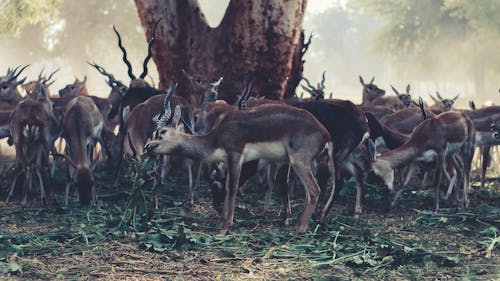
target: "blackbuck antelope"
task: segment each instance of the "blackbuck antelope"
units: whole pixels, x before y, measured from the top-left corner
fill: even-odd
[[[26,78],[20,80],[16,80],[19,76],[29,65],[22,66],[24,67],[19,66],[13,69],[8,68],[6,76],[0,77],[0,109],[5,110],[10,110],[19,103],[23,99],[18,90],[16,86],[23,84]]]
[[[385,94],[385,90],[378,88],[378,86],[374,84],[373,85],[374,77],[371,79],[370,83],[366,84],[361,76],[359,76],[359,81],[363,87],[362,96],[362,101],[361,106],[365,112],[369,112],[378,118],[380,118],[384,116],[395,112],[394,108],[382,105],[374,105],[373,102],[377,99],[383,97]]]
[[[366,112],[368,123],[370,130],[370,137],[375,143],[377,152],[383,152],[388,150],[392,150],[402,145],[408,139],[408,135],[403,134],[388,127],[379,121],[377,117],[370,112]]]
[[[435,115],[432,111],[425,109],[423,104],[418,107],[411,107],[403,109],[391,114],[386,115],[379,120],[386,126],[391,129],[407,135],[411,134],[415,127],[417,127],[423,120],[422,115],[422,111],[424,111],[427,117],[434,117]]]
[[[333,148],[329,146],[329,157],[332,161],[333,167],[329,169],[334,182],[332,190],[328,200],[321,213],[320,219],[322,222],[331,207],[335,198],[343,187],[345,175],[347,178],[354,177],[357,184],[357,191],[355,209],[355,216],[358,217],[362,212],[363,183],[365,163],[359,163],[355,161],[355,154],[363,147],[368,144],[370,134],[366,116],[362,109],[349,101],[333,99],[321,102],[308,102],[296,105],[299,108],[304,109],[312,113],[323,126],[328,130]],[[373,159],[375,152],[372,146],[366,147]],[[318,179],[322,176],[318,173]]]
[[[413,105],[417,105],[416,104],[413,100],[410,93],[410,84],[408,84],[405,90],[405,93],[401,93],[395,88],[391,85],[391,87],[394,92],[397,96],[399,103],[393,103],[393,107],[397,110],[398,110],[410,107]]]
[[[470,182],[470,173],[475,141],[474,136],[475,132],[473,123],[469,117],[463,113],[451,111],[427,119],[414,130],[409,139],[401,146],[393,150],[381,154],[372,166],[374,173],[382,179],[384,183],[391,191],[393,190],[394,172],[395,169],[410,165],[410,170],[407,175],[408,180],[415,169],[415,161],[435,162],[436,171],[434,180],[435,194],[435,211],[439,211],[439,199],[440,195],[439,190],[443,170],[447,159],[454,162],[456,167],[461,167],[458,178],[458,182],[463,185],[463,195],[462,206],[468,205],[468,194]],[[394,205],[398,195],[407,183],[405,182],[402,188],[396,195],[392,205]]]
[[[131,112],[136,105],[147,100],[149,98],[162,92],[152,87],[144,80],[147,75],[148,71],[147,65],[152,56],[152,47],[156,39],[156,32],[158,24],[160,20],[157,20],[153,29],[152,36],[148,44],[148,52],[143,63],[143,70],[138,79],[133,73],[132,65],[131,64],[127,57],[127,52],[122,43],[122,39],[117,29],[113,25],[113,29],[118,39],[118,46],[122,52],[122,61],[126,64],[128,76],[131,80],[127,91],[121,98],[120,102],[112,104],[112,107],[108,117],[112,120],[118,113],[121,120],[123,116],[124,109],[128,107],[128,111]],[[125,123],[120,122],[120,127]]]
[[[154,152],[162,154],[175,154],[209,163],[224,162],[227,169],[226,192],[222,222],[225,231],[229,231],[233,224],[234,210],[242,164],[252,160],[263,159],[275,162],[290,163],[304,185],[306,196],[304,212],[296,226],[297,231],[302,232],[306,231],[310,217],[316,206],[320,190],[312,173],[312,162],[324,149],[329,139],[328,131],[307,111],[284,105],[269,104],[255,107],[245,110],[230,112],[218,120],[210,132],[202,135],[190,135],[180,131],[163,127],[159,128],[154,134],[155,138],[147,143],[146,147],[152,147]],[[171,108],[167,107],[164,111],[169,114]]]
[[[43,84],[39,83],[35,88],[34,92],[30,93],[27,99],[23,100],[15,107],[10,116],[10,131],[16,152],[16,162],[14,170],[14,177],[7,200],[8,201],[14,190],[18,178],[21,172],[24,173],[24,178],[21,204],[26,206],[29,188],[31,185],[31,171],[35,171],[38,178],[41,191],[41,198],[46,202],[53,197],[51,186],[49,182],[49,154],[51,143],[51,128],[56,126],[56,119],[52,111],[53,106],[46,92]],[[47,188],[47,193],[44,189]]]
[[[454,109],[453,108],[454,104],[459,97],[458,93],[454,98],[450,99],[441,98],[443,97],[436,91],[437,100],[433,95],[429,94],[430,98],[436,103],[429,107],[429,110],[435,113],[436,114],[440,114],[440,113],[449,111]]]
[[[66,148],[67,154],[65,157],[68,163],[71,167],[70,174],[79,196],[80,203],[83,205],[93,204],[94,206],[97,201],[97,196],[92,169],[95,163],[92,158],[95,145],[97,142],[101,142],[101,134],[104,124],[102,115],[92,99],[87,96],[78,96],[70,100],[65,108],[62,127],[63,127],[63,136],[67,144]],[[66,185],[65,200],[65,204],[68,204],[69,189],[71,182]]]
[[[410,107],[413,103],[410,93],[410,85],[408,84],[406,88],[406,93],[401,94],[391,85],[392,90],[394,91],[397,96],[396,97],[392,96],[383,96],[375,98],[372,102],[372,106],[377,107],[377,106],[382,107],[390,108],[396,111]]]
[[[475,141],[476,146],[481,148],[482,159],[481,176],[481,187],[483,187],[486,179],[486,172],[490,162],[491,147],[495,145],[500,145],[500,140],[494,137],[491,132],[491,128],[492,124],[497,124],[498,120],[500,120],[500,106],[491,106],[483,108],[474,110],[465,110],[461,111],[469,116],[472,120],[476,131],[476,136]]]
[[[302,88],[311,95],[311,100],[321,100],[325,99],[325,95],[324,91],[325,87],[325,77],[326,71],[324,71],[322,75],[322,79],[321,82],[317,83],[317,87],[314,87],[306,77],[302,77],[302,81],[303,79],[307,84],[307,86],[301,85]]]
[[[385,90],[378,88],[378,86],[373,83],[375,78],[376,77],[372,77],[372,78],[368,84],[365,84],[364,79],[360,76],[359,75],[359,80],[361,84],[363,87],[362,97],[362,101],[361,106],[364,107],[372,106],[374,100],[385,95]]]

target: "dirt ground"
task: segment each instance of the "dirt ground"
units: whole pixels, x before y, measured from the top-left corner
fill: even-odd
[[[185,175],[181,172],[169,178],[159,191],[161,207],[156,212],[152,207],[150,189],[142,179],[123,177],[120,188],[111,188],[110,172],[103,169],[97,172],[98,191],[100,199],[98,207],[84,208],[73,201],[69,207],[44,207],[35,199],[32,206],[23,208],[19,204],[19,195],[10,204],[0,203],[0,279],[7,280],[375,280],[500,280],[499,236],[500,216],[500,179],[491,179],[483,190],[474,182],[470,208],[460,209],[455,202],[442,200],[442,208],[439,214],[432,213],[433,193],[431,189],[405,192],[397,210],[389,210],[387,194],[375,187],[368,185],[365,194],[365,211],[360,219],[353,219],[355,189],[352,182],[347,183],[325,224],[318,224],[316,219],[311,220],[309,232],[296,235],[292,226],[284,226],[281,219],[283,209],[279,196],[275,193],[271,210],[262,215],[264,189],[256,183],[238,197],[234,231],[227,235],[221,235],[217,223],[217,213],[212,209],[210,189],[204,184],[198,188],[196,203],[192,209],[186,206],[187,184]],[[303,195],[298,189],[292,203],[295,222],[302,211]],[[63,202],[61,194],[66,179],[64,173],[57,173],[58,202]],[[5,201],[9,177],[3,177],[1,184],[0,198]]]

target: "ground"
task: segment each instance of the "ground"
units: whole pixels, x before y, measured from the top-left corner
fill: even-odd
[[[31,207],[19,207],[19,195],[10,204],[0,203],[0,279],[11,280],[97,280],[353,280],[500,280],[500,259],[498,250],[500,217],[500,179],[491,179],[483,190],[474,182],[471,198],[471,208],[459,209],[456,203],[442,200],[442,208],[439,214],[432,212],[433,198],[432,189],[404,193],[397,210],[388,210],[387,193],[371,185],[367,187],[364,213],[360,219],[353,219],[354,189],[350,181],[323,225],[315,219],[311,220],[308,233],[296,235],[292,226],[284,226],[281,220],[282,210],[281,201],[275,193],[271,211],[261,215],[264,197],[262,188],[255,184],[238,196],[234,232],[221,236],[216,213],[212,208],[210,191],[204,182],[198,189],[195,206],[191,209],[184,203],[187,196],[187,179],[182,171],[175,172],[158,191],[160,196],[160,207],[157,212],[152,209],[149,184],[138,177],[123,176],[120,187],[112,188],[110,172],[100,165],[97,171],[98,192],[100,200],[98,206],[85,208],[73,202],[67,207],[44,207],[36,200]],[[293,212],[295,221],[302,211],[303,195],[297,190],[293,202]],[[58,171],[55,185],[59,184],[58,201],[63,203],[61,188],[66,180],[64,172]],[[0,199],[4,200],[10,176],[1,181]]]

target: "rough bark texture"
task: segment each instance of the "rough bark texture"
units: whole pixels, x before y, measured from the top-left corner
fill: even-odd
[[[255,77],[254,95],[264,96],[273,99],[279,99],[292,94],[300,81],[303,67],[302,55],[303,37],[301,30],[307,0],[231,0],[219,27],[210,28],[196,0],[135,0],[141,22],[146,31],[146,36],[149,41],[154,23],[160,16],[162,19],[158,27],[157,42],[153,49],[153,58],[160,74],[160,88],[166,88],[174,82],[179,82],[178,95],[189,96],[188,80],[181,72],[182,68],[187,72],[204,80],[213,80],[224,75],[224,81],[220,88],[220,97],[232,103],[251,77]]]

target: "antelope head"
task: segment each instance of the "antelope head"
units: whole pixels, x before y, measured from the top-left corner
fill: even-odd
[[[108,97],[108,100],[112,107],[118,107],[123,97],[126,93],[128,91],[128,87],[124,85],[121,81],[116,79],[113,74],[112,74],[108,72],[102,67],[93,62],[88,62],[89,65],[95,68],[98,72],[107,77],[106,83],[111,87],[111,91]]]
[[[54,74],[58,72],[61,69],[59,68],[50,73],[48,77],[47,77],[43,75],[44,69],[42,68],[37,80],[31,81],[27,83],[22,85],[23,88],[26,92],[29,98],[32,93],[40,93],[40,90],[36,91],[36,87],[40,86],[44,88],[45,95],[50,97],[49,87],[56,81],[52,79],[54,75]],[[35,99],[37,97],[35,96],[31,98]]]
[[[20,102],[22,98],[18,90],[17,91],[17,86],[18,86],[24,83],[26,79],[26,77],[22,79],[18,80],[17,79],[19,76],[29,65],[22,66],[24,67],[19,66],[13,69],[8,68],[6,76],[0,78],[0,102],[6,102],[14,105]]]
[[[307,78],[303,77],[301,78],[306,82],[307,86],[301,85],[301,87],[311,95],[313,100],[322,100],[326,97],[324,92],[325,88],[325,77],[326,71],[324,71],[322,75],[322,79],[321,82],[317,83],[317,87],[313,86]]]
[[[361,76],[359,76],[359,80],[361,84],[363,87],[363,97],[365,97],[370,101],[372,101],[377,98],[385,95],[385,90],[378,88],[378,86],[372,83],[374,82],[374,76],[370,81],[370,82],[366,84]]]
[[[437,100],[434,96],[433,96],[429,94],[430,96],[436,104],[438,104],[442,108],[444,112],[452,110],[455,102],[458,99],[459,95],[458,93],[453,99],[445,99],[436,91]]]
[[[63,89],[59,90],[59,96],[62,98],[71,97],[75,97],[81,95],[88,95],[88,91],[86,87],[87,76],[84,76],[84,80],[82,81],[81,81],[77,78],[75,78],[75,81],[71,84],[66,85]]]
[[[153,134],[153,138],[145,144],[145,151],[154,151],[155,153],[166,154],[172,153],[179,149],[179,145],[182,141],[181,136],[183,130],[180,106],[176,106],[173,116],[172,113],[170,102],[172,96],[176,88],[177,84],[175,84],[168,90],[163,103],[163,112],[153,118],[153,120],[156,124],[157,128]]]
[[[401,93],[391,85],[392,90],[393,90],[398,97],[401,102],[405,107],[409,107],[414,103],[410,94],[410,84],[408,84],[406,88],[406,92],[405,93]]]
[[[217,89],[223,81],[223,77],[221,77],[217,80],[213,82],[210,82],[199,77],[199,75],[193,75],[188,73],[182,68],[182,72],[189,82],[190,95],[189,96],[191,99],[191,103],[196,107],[201,107],[206,98],[208,97],[210,101],[216,101],[218,92]]]

